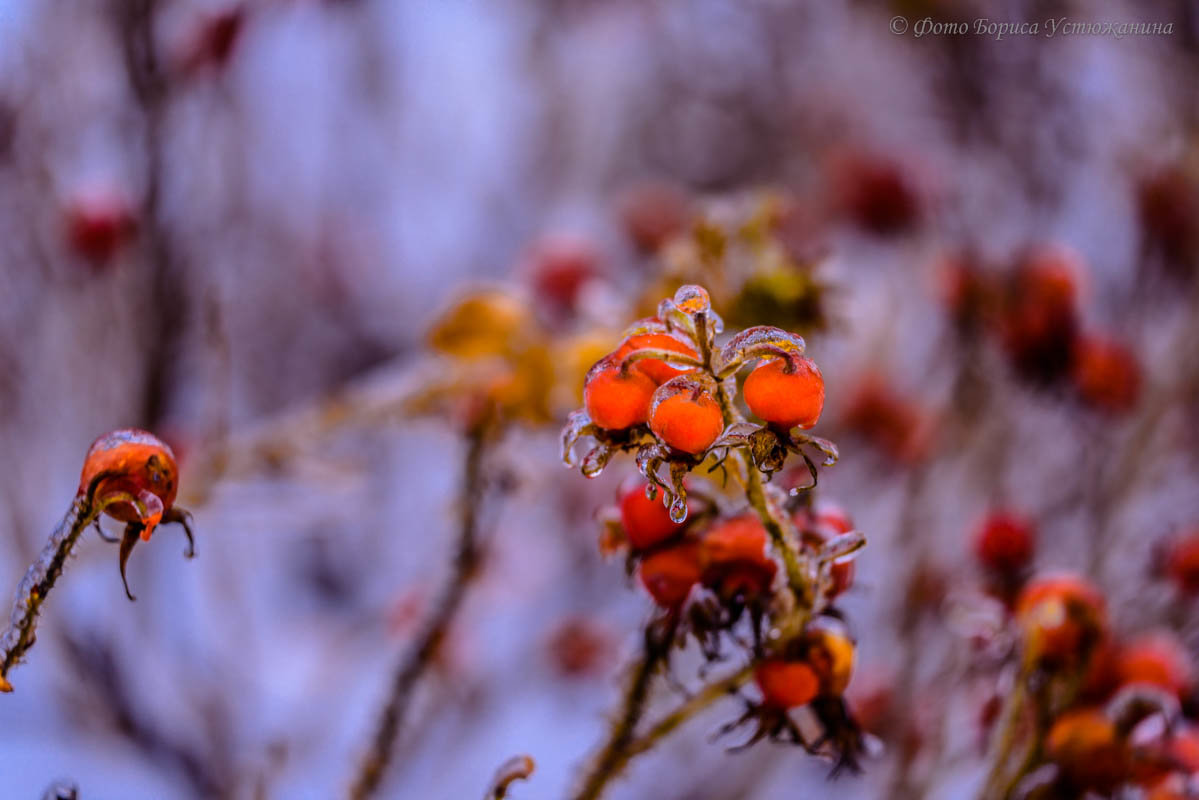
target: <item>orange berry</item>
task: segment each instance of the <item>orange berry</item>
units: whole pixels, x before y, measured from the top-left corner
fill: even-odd
[[[822,694],[836,696],[844,693],[851,679],[855,660],[855,647],[851,639],[838,627],[818,621],[810,626],[803,636],[802,645],[805,660],[812,668],[820,680]]]
[[[794,370],[787,372],[787,361],[783,359],[773,359],[757,366],[746,379],[743,390],[745,400],[751,411],[766,422],[790,429],[797,426],[807,429],[816,425],[823,408],[825,395],[823,378],[817,365],[810,359],[800,358]]]
[[[649,418],[650,429],[666,444],[677,450],[692,454],[703,453],[720,435],[724,429],[723,415],[720,406],[707,390],[692,386],[685,375],[663,384],[655,395]]]
[[[768,590],[778,568],[767,552],[769,535],[757,516],[746,514],[720,522],[706,532],[701,541],[704,565],[704,584],[713,587],[723,598],[730,599],[738,595],[760,595]]]
[[[1140,368],[1134,354],[1120,343],[1089,335],[1080,338],[1075,346],[1072,379],[1083,401],[1097,409],[1108,413],[1117,414],[1129,411],[1135,406],[1140,388]]]
[[[656,385],[645,373],[631,369],[622,375],[618,361],[609,356],[596,364],[589,372],[584,384],[584,406],[592,421],[600,427],[612,430],[621,430],[646,422]]]
[[[1119,738],[1115,725],[1100,709],[1084,708],[1066,712],[1055,721],[1046,739],[1046,751],[1050,760],[1057,764],[1063,774],[1074,786],[1101,791],[1109,790],[1125,780],[1128,772],[1129,760],[1126,746]]]
[[[975,552],[980,562],[985,566],[998,572],[1010,573],[1017,572],[1027,566],[1033,557],[1034,549],[1035,527],[1030,520],[1012,512],[1000,511],[990,514],[983,522],[975,538]]]
[[[700,548],[696,541],[687,540],[647,556],[640,564],[640,579],[644,587],[659,606],[668,609],[677,609],[685,602],[693,586],[699,582],[702,574],[702,562]]]
[[[621,523],[630,546],[635,550],[646,549],[665,541],[678,534],[683,530],[684,524],[676,523],[671,520],[661,492],[652,501],[646,495],[647,482],[641,481],[620,497],[620,511]]]
[[[819,694],[819,679],[811,667],[801,661],[788,661],[781,659],[769,659],[761,663],[755,668],[754,675],[755,681],[762,693],[764,703],[775,708],[786,709],[802,706],[812,701]]]
[[[1088,657],[1107,632],[1106,607],[1102,594],[1086,580],[1069,574],[1056,574],[1035,579],[1024,588],[1016,602],[1016,617],[1024,633],[1026,653],[1030,659],[1055,666],[1071,666]]]
[[[97,503],[122,492],[137,499],[146,507],[143,515],[131,501],[118,501],[106,506],[105,513],[117,520],[128,523],[136,522],[143,525],[142,538],[147,541],[165,512],[172,507],[178,490],[178,467],[172,450],[165,442],[147,431],[136,429],[119,429],[101,436],[94,442],[86,455],[78,491],[85,494],[98,477],[94,497]]]
[[[660,349],[675,352],[698,359],[699,355],[693,348],[671,335],[654,333],[647,333],[629,336],[614,353],[618,361],[638,349]],[[633,367],[647,375],[657,384],[661,384],[687,371],[690,368],[677,366],[658,359],[643,359],[634,362]]]
[[[1141,636],[1121,649],[1117,658],[1117,670],[1120,684],[1145,683],[1157,686],[1178,696],[1186,692],[1192,684],[1193,673],[1189,657],[1182,645],[1172,634],[1162,631]]]

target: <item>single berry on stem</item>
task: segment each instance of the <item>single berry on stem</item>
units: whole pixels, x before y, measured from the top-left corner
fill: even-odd
[[[663,385],[654,393],[649,422],[651,430],[666,444],[673,449],[694,455],[704,452],[724,431],[724,421],[722,409],[710,391],[700,382],[686,374],[672,379]]]
[[[745,401],[753,413],[768,423],[787,429],[798,427],[808,429],[816,424],[823,409],[825,395],[824,382],[819,369],[811,359],[799,356],[793,365],[785,359],[772,359],[756,367],[746,379],[743,390]]]
[[[592,421],[602,429],[621,430],[646,422],[657,385],[650,377],[635,369],[622,370],[619,360],[610,356],[598,362],[589,372],[584,385],[584,405]]]

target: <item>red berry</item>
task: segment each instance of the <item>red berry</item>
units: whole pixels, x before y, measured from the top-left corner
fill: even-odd
[[[1054,574],[1035,579],[1025,586],[1016,602],[1016,615],[1024,634],[1026,654],[1032,660],[1055,666],[1072,666],[1087,658],[1104,637],[1107,629],[1106,605],[1102,594],[1089,582],[1079,577],[1067,574]]]
[[[1117,657],[1116,667],[1120,684],[1145,683],[1157,686],[1178,696],[1183,695],[1190,687],[1194,678],[1189,655],[1174,635],[1166,632],[1158,632],[1142,636],[1121,648]]]
[[[98,265],[108,261],[129,238],[136,226],[134,213],[127,199],[118,191],[103,187],[98,187],[81,191],[71,200],[66,211],[67,236],[71,246],[77,253]]]
[[[143,515],[132,502],[120,501],[106,506],[105,513],[117,520],[128,523],[137,522],[144,526],[141,537],[147,541],[165,512],[173,506],[178,488],[178,467],[170,447],[154,435],[140,429],[120,429],[101,436],[93,443],[86,456],[80,480],[79,493],[86,493],[95,481],[94,498],[101,502],[107,497],[122,493],[135,497],[147,508]]]
[[[584,406],[592,421],[601,428],[620,430],[646,422],[657,385],[644,373],[631,369],[622,373],[619,363],[610,356],[595,364],[588,373],[584,386]]]
[[[763,703],[776,708],[787,709],[802,706],[812,701],[819,694],[819,679],[811,667],[802,661],[787,661],[780,659],[772,659],[761,662],[755,669],[754,675],[755,681],[763,695]]]
[[[642,550],[652,547],[677,535],[683,530],[684,524],[676,523],[671,520],[661,492],[652,500],[646,496],[647,483],[642,480],[620,497],[620,511],[621,523],[630,547],[635,550]]]
[[[773,359],[757,366],[746,379],[743,390],[745,400],[751,411],[766,422],[789,429],[794,427],[811,428],[816,424],[823,408],[825,394],[823,377],[815,363],[809,359],[800,357],[793,370],[787,370],[788,362],[784,359]]]
[[[678,190],[666,184],[648,182],[633,187],[625,193],[620,202],[620,212],[626,231],[637,247],[645,253],[656,253],[668,240],[680,232],[686,224],[689,213],[687,198]]]
[[[719,522],[704,533],[701,543],[705,567],[704,582],[727,600],[739,595],[756,597],[768,591],[778,567],[768,553],[769,535],[758,517],[747,514]]]
[[[700,581],[702,574],[702,559],[699,544],[693,540],[685,540],[668,548],[657,551],[646,557],[640,564],[640,579],[644,587],[659,606],[668,609],[678,609],[686,600],[693,586]]]
[[[832,183],[832,201],[837,210],[863,228],[877,235],[897,234],[916,225],[921,215],[921,199],[913,182],[898,163],[888,158],[862,152],[846,152],[838,155],[831,163]]]
[[[979,528],[975,541],[975,552],[980,562],[987,568],[1003,573],[1016,573],[1028,566],[1033,557],[1035,545],[1035,527],[1029,519],[1011,512],[999,511],[988,516]]]
[[[684,375],[673,379],[662,385],[655,394],[649,417],[650,428],[665,444],[677,450],[695,455],[704,452],[724,431],[724,421],[721,407],[709,392]]]
[[[698,359],[699,355],[691,346],[668,334],[647,333],[634,335],[627,338],[616,351],[615,355],[618,360],[639,349],[662,349],[675,352]],[[659,385],[679,375],[689,371],[689,368],[674,365],[658,359],[642,359],[634,362],[633,367],[647,375]]]
[[[1141,380],[1139,364],[1131,351],[1119,343],[1094,336],[1081,336],[1075,346],[1072,379],[1083,401],[1097,409],[1114,414],[1127,412],[1135,406],[1139,392]]]
[[[1034,249],[1021,262],[1011,279],[999,319],[1000,334],[1009,356],[1018,371],[1032,380],[1049,381],[1064,375],[1070,368],[1077,328],[1076,302],[1078,277],[1084,271],[1078,256],[1066,248],[1053,246]]]
[[[1170,545],[1167,553],[1166,568],[1167,573],[1181,591],[1190,594],[1199,594],[1199,529],[1189,533]]]
[[[580,293],[584,286],[599,275],[599,257],[594,247],[588,240],[564,235],[545,236],[535,246],[531,254],[528,269],[530,280],[537,297],[545,301],[556,313],[572,313],[577,305]]]

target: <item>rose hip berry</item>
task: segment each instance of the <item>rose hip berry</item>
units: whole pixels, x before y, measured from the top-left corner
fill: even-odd
[[[1129,412],[1136,404],[1141,383],[1140,368],[1134,355],[1122,344],[1096,336],[1081,336],[1075,345],[1072,380],[1082,400],[1096,409],[1112,414]]]
[[[801,661],[788,661],[781,659],[769,659],[759,664],[754,671],[754,680],[762,693],[764,704],[775,708],[788,709],[805,705],[813,700],[819,694],[820,682],[812,667]]]
[[[975,539],[975,552],[980,562],[989,569],[1002,573],[1014,573],[1026,568],[1033,558],[1035,543],[1035,527],[1029,519],[1013,512],[999,511],[991,514],[982,522]]]
[[[600,427],[613,430],[622,430],[646,422],[657,384],[645,374],[632,368],[622,372],[619,361],[610,356],[595,364],[589,372],[584,384],[584,406],[592,421]]]
[[[699,543],[692,540],[687,540],[647,556],[640,564],[640,580],[655,602],[662,608],[673,610],[680,608],[687,599],[693,586],[700,581],[702,574],[702,561]]]
[[[647,549],[663,542],[679,534],[685,528],[684,524],[676,523],[671,520],[661,494],[651,500],[646,494],[648,483],[641,481],[620,497],[620,513],[621,523],[630,547],[635,550]]]
[[[792,369],[785,359],[773,359],[757,366],[746,379],[743,390],[745,400],[751,411],[766,422],[788,429],[799,427],[807,429],[816,425],[823,408],[825,395],[824,382],[820,370],[812,360],[801,357]]]
[[[1167,574],[1181,591],[1188,594],[1199,594],[1199,529],[1188,533],[1170,545],[1166,557],[1165,569]]]
[[[1029,659],[1053,666],[1070,666],[1085,660],[1104,636],[1107,628],[1106,605],[1102,594],[1089,582],[1079,577],[1067,574],[1056,574],[1035,579],[1024,588],[1016,602],[1016,617],[1024,633],[1026,654]]]
[[[746,514],[720,522],[704,534],[701,545],[705,567],[704,582],[726,600],[739,595],[756,596],[768,591],[778,567],[767,553],[769,535],[757,516]]]
[[[141,513],[132,501],[115,502],[106,506],[105,513],[121,522],[142,524],[141,538],[147,542],[165,512],[173,506],[178,488],[178,469],[174,455],[169,446],[151,433],[137,429],[121,429],[105,434],[96,440],[87,453],[81,475],[79,491],[84,494],[98,478],[94,493],[95,500],[100,501],[117,493],[126,494],[142,503],[146,513]]]
[[[1163,631],[1139,637],[1121,648],[1115,662],[1120,684],[1143,683],[1157,686],[1177,696],[1181,696],[1191,687],[1193,674],[1190,658],[1181,643],[1171,634]]]
[[[710,392],[684,375],[663,384],[654,395],[649,421],[650,428],[665,444],[677,450],[694,455],[705,451],[720,435],[725,427],[721,407]]]
[[[1053,723],[1046,740],[1046,749],[1049,759],[1057,764],[1063,775],[1075,788],[1109,791],[1122,781],[1127,773],[1128,755],[1124,742],[1120,740],[1115,724],[1100,709],[1084,708],[1066,712]]]

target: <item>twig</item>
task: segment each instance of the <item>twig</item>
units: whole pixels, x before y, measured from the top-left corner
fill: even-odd
[[[746,666],[732,674],[708,684],[672,712],[665,716],[655,724],[642,736],[630,743],[625,751],[625,762],[650,749],[661,739],[670,734],[688,720],[721,699],[735,692],[749,681],[754,673],[752,667]]]
[[[62,573],[65,562],[82,534],[99,514],[98,510],[92,508],[91,496],[82,496],[76,499],[49,539],[38,558],[28,570],[18,586],[8,628],[0,639],[0,650],[4,653],[0,664],[0,692],[11,692],[13,688],[6,675],[32,646],[35,640],[35,630],[40,607]]]
[[[671,620],[661,641],[656,641],[652,626],[648,627],[645,634],[642,654],[630,669],[619,715],[614,721],[605,744],[586,775],[578,792],[573,796],[575,800],[597,800],[610,781],[620,773],[629,760],[629,749],[634,740],[635,729],[643,714],[652,678],[658,666],[665,660],[678,625],[677,614]]]
[[[500,766],[483,800],[505,800],[510,785],[517,780],[527,780],[534,772],[535,764],[532,758],[526,755],[521,755],[510,759]]]
[[[462,480],[460,505],[462,515],[456,551],[451,572],[431,613],[425,620],[410,649],[401,659],[395,671],[392,686],[369,751],[360,768],[349,794],[351,800],[364,800],[375,794],[389,765],[397,737],[415,686],[428,668],[441,646],[461,604],[469,585],[477,573],[481,555],[478,539],[478,507],[482,498],[482,462],[493,431],[493,425],[489,417],[473,426],[469,433]]]

